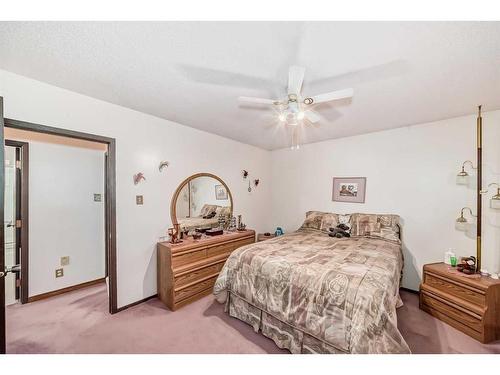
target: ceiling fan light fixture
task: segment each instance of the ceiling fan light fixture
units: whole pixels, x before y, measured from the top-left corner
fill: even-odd
[[[298,149],[300,141],[299,136],[299,132],[303,126],[318,123],[321,119],[318,113],[314,112],[308,106],[345,99],[353,97],[354,92],[352,88],[338,90],[317,95],[311,96],[306,96],[302,94],[302,88],[305,70],[303,67],[295,66],[291,66],[289,69],[287,93],[285,98],[279,99],[271,99],[248,97],[239,97],[239,101],[244,103],[273,105],[278,117],[279,124],[292,131],[292,149]]]

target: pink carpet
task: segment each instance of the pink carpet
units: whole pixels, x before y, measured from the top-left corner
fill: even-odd
[[[107,313],[107,299],[105,287],[101,285],[25,305],[15,305],[7,307],[7,353],[289,353],[280,349],[270,340],[254,332],[250,326],[226,315],[223,311],[223,306],[214,301],[210,295],[175,312],[168,311],[156,298],[112,316]],[[401,295],[406,305],[398,310],[398,323],[402,333],[414,353],[500,353],[500,341],[487,345],[478,342],[418,309],[418,296],[402,290]]]

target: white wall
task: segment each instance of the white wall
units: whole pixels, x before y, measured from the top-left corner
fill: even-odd
[[[405,262],[403,286],[418,290],[423,263],[442,261],[444,252],[449,248],[454,248],[459,255],[475,255],[475,235],[470,238],[463,233],[455,230],[454,223],[462,206],[469,206],[475,209],[475,188],[455,185],[455,177],[465,159],[475,160],[475,115],[448,120],[306,145],[296,152],[285,149],[272,152],[272,171],[273,181],[272,202],[273,226],[283,226],[286,231],[296,230],[301,224],[307,210],[317,210],[344,213],[362,212],[399,214],[402,218]],[[499,182],[500,162],[500,152],[498,148],[500,137],[500,110],[483,115],[484,133],[483,155],[484,159],[484,183]],[[500,271],[500,212],[490,209],[488,198],[484,198],[483,266],[489,270]],[[366,204],[332,202],[332,180],[333,176],[367,176]]]
[[[33,296],[105,277],[104,173],[104,151],[55,143],[34,141],[28,137],[11,136],[8,128],[5,138],[25,141],[29,143],[29,274],[28,296]],[[61,267],[60,260],[62,256],[70,256],[70,265]],[[59,278],[54,277],[56,268],[64,268],[64,276]],[[94,202],[94,193],[101,194],[102,202]]]
[[[271,201],[270,152],[246,145],[122,107],[114,105],[4,71],[0,69],[0,96],[4,97],[5,117],[112,137],[116,139],[117,153],[117,248],[118,306],[123,306],[156,293],[156,243],[159,236],[164,236],[171,223],[169,211],[171,197],[176,188],[187,176],[200,172],[208,172],[217,175],[227,183],[233,195],[235,214],[241,214],[248,227],[261,231],[269,230],[269,209]],[[248,194],[246,182],[240,176],[242,168],[250,171],[254,177],[262,179],[259,187]],[[135,186],[132,179],[136,172],[144,172],[146,180]],[[171,165],[160,173],[157,168],[161,160],[168,160]],[[144,194],[144,205],[138,207],[135,203],[135,194]]]

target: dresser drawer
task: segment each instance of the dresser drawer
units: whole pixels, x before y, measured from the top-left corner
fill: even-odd
[[[174,289],[174,297],[176,303],[182,300],[194,295],[202,291],[213,287],[218,276],[214,276],[203,281],[190,285],[179,288]]]
[[[474,313],[470,312],[465,309],[461,309],[455,305],[440,297],[429,293],[425,291],[421,291],[421,303],[426,306],[441,313],[458,322],[462,325],[464,325],[480,333],[483,331],[483,326],[481,321],[481,317]]]
[[[186,271],[179,275],[174,277],[175,288],[180,287],[201,279],[208,277],[206,276],[214,275],[218,274],[222,268],[224,264],[225,260],[224,260],[219,263],[213,264],[209,266],[193,270]]]
[[[455,283],[451,280],[446,280],[442,278],[437,275],[435,276],[426,272],[425,277],[425,283],[430,286],[449,294],[462,299],[469,302],[482,306],[485,304],[485,295],[479,291],[459,285]]]
[[[187,264],[196,261],[201,260],[207,257],[207,252],[205,247],[201,249],[181,254],[172,254],[172,267],[176,268],[175,267]]]
[[[207,254],[209,257],[224,254],[228,254],[238,248],[243,246],[254,242],[252,239],[249,239],[245,240],[237,241],[220,245],[212,246],[207,249]]]

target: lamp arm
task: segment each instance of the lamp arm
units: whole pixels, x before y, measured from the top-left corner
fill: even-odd
[[[492,186],[496,186],[497,187],[497,191],[500,191],[500,184],[493,182],[495,183],[490,183],[488,186],[488,188]],[[484,189],[480,191],[481,194],[485,194],[488,193],[489,189]]]
[[[474,167],[474,165],[472,161],[468,160],[467,160],[463,162],[462,166],[462,170],[463,172],[466,164],[470,164],[471,168],[473,169],[477,169],[477,167]]]
[[[473,217],[477,217],[477,215],[474,215],[471,208],[467,207],[463,207],[461,210],[461,215],[463,218],[464,210],[468,210],[471,216]]]

